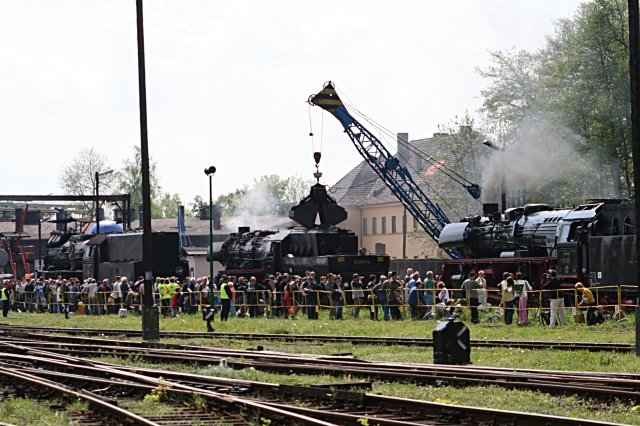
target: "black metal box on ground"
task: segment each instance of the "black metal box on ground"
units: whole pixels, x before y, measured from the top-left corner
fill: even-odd
[[[433,331],[434,364],[470,364],[470,334],[469,330],[462,322],[450,320],[446,320],[440,322]]]

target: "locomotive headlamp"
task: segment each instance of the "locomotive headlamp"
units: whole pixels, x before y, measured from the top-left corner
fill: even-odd
[[[211,166],[208,168],[204,169],[204,173],[209,176],[214,174],[216,172],[216,168],[215,166]]]

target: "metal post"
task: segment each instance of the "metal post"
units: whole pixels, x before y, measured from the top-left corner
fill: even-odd
[[[40,269],[42,270],[42,251],[41,242],[42,240],[41,231],[42,215],[40,209],[38,212],[38,264]]]
[[[212,175],[209,175],[209,236],[209,245],[210,255],[212,255],[213,245],[213,212],[212,189]],[[213,284],[214,275],[213,259],[209,258],[209,264],[210,280],[209,282],[211,287]]]
[[[213,210],[212,187],[212,178],[216,171],[215,166],[211,166],[204,170],[205,174],[209,177],[209,267],[210,277],[209,281],[210,295],[213,295],[213,289],[214,271],[213,260],[211,257],[213,254]]]
[[[636,261],[640,260],[640,90],[639,83],[640,65],[638,56],[640,55],[640,10],[638,0],[628,0],[629,42],[630,93],[631,105],[632,141],[631,140],[634,171],[634,199],[635,207]],[[636,338],[636,355],[640,357],[640,263],[636,262],[637,271],[636,282],[637,289],[636,294],[635,324]]]
[[[141,166],[142,188],[142,201],[144,213],[143,222],[143,250],[144,290],[142,316],[142,334],[143,340],[159,340],[159,317],[157,308],[154,308],[153,288],[151,224],[151,206],[149,160],[147,124],[146,85],[144,43],[143,14],[143,0],[136,0],[137,30],[138,64],[139,90],[140,126],[141,138]]]
[[[95,173],[95,185],[96,183],[95,193],[96,197],[95,204],[96,212],[95,210],[96,220],[96,231],[95,235],[99,235],[100,231],[100,227],[99,208],[99,178],[100,174],[97,170]],[[94,249],[94,259],[93,264],[94,266],[93,275],[98,282],[100,282],[100,265],[101,257],[100,252],[101,250],[98,244]]]
[[[100,232],[100,228],[99,220],[100,222],[99,213],[99,178],[100,174],[97,170],[95,173],[95,182],[96,186],[95,190],[96,198],[95,202],[96,206],[96,213],[95,211],[96,219],[96,234],[97,236]]]

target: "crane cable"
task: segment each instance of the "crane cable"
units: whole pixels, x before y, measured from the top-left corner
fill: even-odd
[[[438,190],[423,177],[421,173],[414,168],[407,160],[407,159],[397,154],[404,162],[407,168],[412,170],[422,183],[441,200],[444,205],[449,208],[452,213],[459,217],[463,216],[454,208]],[[375,127],[384,132],[389,136],[393,136],[393,133],[365,115],[354,105],[347,95],[340,91],[340,96],[347,100],[349,103],[342,102],[370,124]],[[425,153],[417,149],[413,150],[410,144],[407,143],[402,146],[407,146],[410,150],[433,166],[438,165],[439,169],[444,166],[432,157]],[[444,174],[455,182],[465,187],[464,183],[444,171],[442,172]],[[463,179],[471,184],[471,182],[461,177]],[[461,176],[454,172],[452,172],[456,175]]]
[[[416,147],[409,144],[409,141],[399,140],[399,143],[404,147],[426,161],[430,164],[437,167],[446,175],[451,179],[462,186],[473,185],[474,183],[460,174],[433,158],[432,156]],[[360,111],[344,92],[339,91],[340,95],[349,101],[345,105],[359,116],[372,125],[387,133],[390,137],[394,137],[395,134]],[[398,152],[397,156],[401,156]],[[406,162],[405,158],[402,159]]]

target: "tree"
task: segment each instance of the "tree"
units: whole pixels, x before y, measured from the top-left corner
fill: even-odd
[[[106,155],[98,151],[93,147],[82,148],[78,153],[71,161],[69,165],[63,167],[58,179],[59,185],[64,193],[70,195],[78,195],[83,196],[95,194],[95,172],[102,173],[110,169]],[[100,177],[100,193],[107,194],[112,193],[115,186],[116,180],[115,174],[111,173]],[[93,210],[90,203],[83,203],[88,210]]]
[[[489,86],[481,92],[484,99],[482,109],[486,121],[485,126],[499,142],[508,147],[517,146],[528,134],[541,140],[546,156],[521,155],[515,160],[521,162],[524,157],[531,164],[555,174],[556,179],[545,180],[528,194],[555,202],[582,202],[584,197],[600,197],[629,195],[632,184],[630,145],[627,12],[624,0],[595,0],[581,4],[573,18],[558,21],[555,33],[547,38],[546,47],[536,52],[491,52],[492,65],[478,72],[489,81]]]
[[[232,192],[219,196],[213,203],[222,206],[224,215],[272,215],[281,213],[281,206],[286,203],[297,203],[309,193],[309,189],[315,183],[310,179],[305,179],[295,176],[283,178],[275,174],[261,176],[254,180],[253,185],[239,188]]]
[[[131,197],[131,206],[137,209],[142,206],[142,187],[141,164],[141,152],[140,147],[134,145],[134,154],[133,158],[125,160],[123,167],[117,172],[117,186],[121,193],[128,193]],[[151,201],[151,210],[152,218],[163,218],[163,213],[160,205],[161,195],[161,188],[158,183],[156,175],[157,164],[150,156],[149,161],[149,166]]]
[[[208,203],[205,203],[201,195],[195,195],[193,202],[189,203],[185,212],[186,217],[198,217],[202,208],[208,207]]]
[[[222,206],[223,210],[223,215],[228,216],[234,215],[238,208],[241,199],[245,196],[248,191],[248,187],[244,186],[243,188],[236,189],[236,190],[227,194],[221,195],[214,201],[214,204]]]
[[[292,176],[285,179],[285,188],[283,196],[282,201],[288,203],[297,203],[309,194],[311,186],[312,186],[316,183],[313,179],[298,177],[300,176]]]
[[[182,203],[179,194],[175,194],[163,193],[158,206],[161,212],[161,217],[166,219],[173,218],[178,218],[178,213],[179,207]]]

